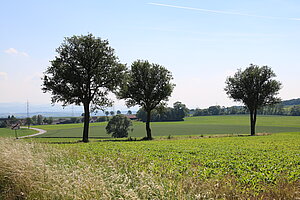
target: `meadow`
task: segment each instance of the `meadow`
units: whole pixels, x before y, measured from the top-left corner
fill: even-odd
[[[0,128],[0,137],[15,137],[15,130],[13,130],[9,128]],[[23,136],[30,135],[36,133],[36,131],[34,130],[29,129],[25,128],[22,128],[17,130],[17,135],[19,136]]]
[[[184,122],[153,123],[153,129],[156,139],[152,141],[138,141],[117,140],[98,138],[92,139],[90,143],[80,143],[77,138],[35,138],[23,140],[15,140],[8,138],[1,138],[0,144],[0,199],[116,199],[300,199],[300,117],[292,117],[259,116],[258,127],[273,134],[264,134],[260,136],[246,136],[248,123],[248,116],[212,116],[206,117],[187,118]],[[61,135],[66,131],[80,129],[81,123],[71,125],[60,125],[42,126],[50,132],[59,130]],[[183,133],[185,129],[176,130],[181,126],[186,126],[190,131],[187,137],[182,134],[177,137],[174,133]],[[236,130],[238,135],[245,127],[244,136],[231,135],[229,130]],[[140,135],[144,137],[144,124],[137,122],[134,126],[142,126]],[[100,129],[106,123],[100,123],[95,126]],[[158,129],[165,124],[168,128],[162,130]],[[212,137],[214,133],[223,135],[220,137]],[[164,137],[170,135],[170,129],[175,137]],[[205,127],[208,134],[199,130]],[[204,138],[198,135],[204,133]],[[213,129],[216,125],[219,129]]]
[[[249,115],[240,115],[238,116],[214,116],[192,117],[185,118],[185,121],[175,122],[152,122],[151,125],[152,132],[154,137],[169,136],[203,135],[228,134],[232,135],[249,134],[250,130],[249,123]],[[296,132],[300,130],[300,117],[284,116],[258,116],[257,127],[257,133],[262,133]],[[35,127],[47,130],[47,133],[37,137],[76,137],[80,138],[82,135],[82,130],[83,124],[67,124],[63,125],[49,125],[35,126]],[[106,138],[110,136],[105,131],[106,122],[102,122],[98,123],[90,123],[90,137]],[[133,122],[133,131],[128,133],[130,137],[145,137],[145,123],[139,122]]]

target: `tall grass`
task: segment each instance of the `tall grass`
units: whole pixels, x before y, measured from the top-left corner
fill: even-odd
[[[158,185],[154,183],[150,174],[137,172],[121,173],[115,163],[108,158],[102,159],[101,162],[92,158],[88,158],[77,154],[76,150],[69,150],[56,148],[45,144],[31,143],[9,139],[0,139],[0,190],[1,194],[0,199],[117,199],[136,199],[154,197],[158,198],[164,194],[160,193],[162,186]]]
[[[284,179],[278,181],[277,185],[267,186],[260,192],[248,190],[241,187],[237,182],[234,176],[228,175],[221,179],[202,180],[195,176],[192,176],[194,168],[191,168],[191,173],[179,175],[171,171],[167,174],[162,171],[156,170],[154,165],[147,163],[143,156],[127,158],[117,155],[113,158],[109,157],[83,153],[76,145],[68,147],[64,146],[60,147],[32,142],[20,141],[8,138],[2,138],[0,142],[0,199],[210,199],[295,199],[299,198],[300,186],[300,182],[289,182]]]

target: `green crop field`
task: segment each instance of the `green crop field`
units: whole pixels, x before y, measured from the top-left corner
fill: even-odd
[[[151,126],[154,137],[161,136],[199,135],[224,134],[247,134],[250,132],[249,121],[249,115],[240,115],[238,116],[213,116],[193,117],[185,118],[185,121],[179,122],[152,122]],[[258,116],[257,127],[257,133],[269,133],[292,132],[300,132],[300,117],[282,116]],[[80,138],[82,135],[82,130],[83,124],[68,124],[64,125],[53,125],[35,126],[47,130],[47,133],[37,137],[76,137]],[[105,128],[106,124],[105,121],[100,123],[90,123],[90,137],[110,137],[106,133]],[[133,132],[129,132],[129,136],[134,137],[145,137],[145,124],[141,122],[134,122]]]
[[[153,132],[157,139],[150,141],[135,141],[102,139],[92,139],[90,143],[79,142],[78,138],[62,138],[63,136],[76,137],[81,137],[82,124],[52,125],[36,126],[47,130],[50,137],[59,135],[59,138],[35,138],[24,140],[15,140],[8,138],[1,138],[0,143],[0,199],[125,199],[300,199],[300,117],[258,116],[258,132],[275,133],[258,136],[235,136],[230,133],[242,134],[248,133],[249,125],[248,116],[209,116],[188,118],[183,122],[174,122],[152,123]],[[180,136],[186,135],[213,134],[229,134],[230,137],[176,137],[170,139],[157,136]],[[104,130],[105,123],[96,123],[91,125],[91,130],[97,132],[97,136],[107,136]],[[140,137],[144,136],[144,124],[140,122],[134,122],[135,134]]]
[[[28,199],[211,199],[298,199],[300,195],[300,144],[300,133],[293,132],[259,136],[206,138],[194,139],[139,141],[95,141],[88,143],[79,143],[71,138],[47,138],[48,143],[35,143],[42,138],[27,140],[16,140],[0,139],[0,185],[2,184],[3,197],[17,196],[21,194]]]
[[[0,128],[0,137],[15,137],[15,130],[11,130],[10,128]],[[22,129],[17,130],[17,135],[20,136],[30,135],[35,133],[38,131],[28,129],[26,128],[20,128]]]

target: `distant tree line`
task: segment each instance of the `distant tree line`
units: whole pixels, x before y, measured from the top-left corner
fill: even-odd
[[[18,122],[17,118],[13,115],[10,116],[10,114],[7,118],[3,118],[0,122],[0,128],[6,128],[12,125],[13,124],[17,123]]]
[[[300,105],[300,98],[296,99],[287,100],[282,102],[283,106],[287,106]]]
[[[240,106],[222,107],[218,105],[214,106],[210,106],[209,108],[202,109],[196,108],[198,109],[191,109],[189,113],[193,116],[200,116],[221,115],[232,115],[245,114],[249,114],[249,112],[244,106]],[[262,115],[275,115],[296,116],[300,116],[300,105],[286,106],[284,106],[284,103],[280,103],[272,106],[266,106],[262,108],[257,111],[257,114]]]
[[[185,116],[186,117],[189,113],[189,109],[186,106],[186,105],[180,102],[175,102],[173,105],[173,107],[158,107],[158,108],[151,111],[151,122],[155,122],[172,121],[183,121]],[[137,118],[144,122],[146,122],[147,118],[147,112],[142,108],[138,110],[137,114]]]
[[[25,124],[28,125],[32,124],[33,125],[51,124],[53,123],[53,119],[52,117],[48,117],[48,118],[41,115],[35,115],[30,118],[26,118],[25,120]]]

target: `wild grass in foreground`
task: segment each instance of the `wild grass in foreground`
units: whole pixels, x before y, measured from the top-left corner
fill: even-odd
[[[0,190],[1,194],[0,199],[114,199],[117,197],[122,197],[128,199],[132,199],[141,198],[149,196],[160,196],[160,194],[156,189],[160,187],[151,181],[152,178],[150,174],[133,172],[129,174],[121,173],[112,159],[106,158],[100,161],[80,154],[72,149],[65,149],[55,148],[48,145],[35,143],[29,143],[22,141],[17,141],[10,139],[1,139],[0,142]]]
[[[60,145],[56,140],[53,145],[33,142],[19,141],[4,138],[0,140],[0,178],[2,199],[24,198],[31,199],[210,199],[295,199],[300,198],[300,164],[299,160],[300,150],[300,133],[285,133],[264,136],[250,137],[238,137],[168,140],[123,142],[95,141],[88,144],[72,142],[68,143],[65,138]]]

